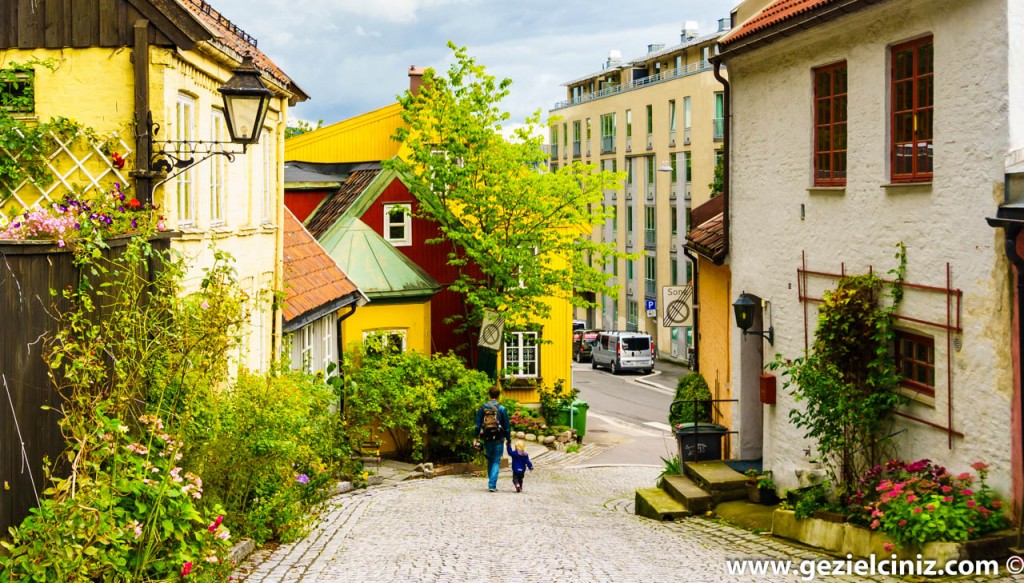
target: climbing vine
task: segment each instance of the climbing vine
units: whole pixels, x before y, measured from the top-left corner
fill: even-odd
[[[780,370],[784,385],[804,408],[793,408],[789,414],[791,422],[805,431],[804,438],[816,440],[822,460],[841,494],[856,484],[856,480],[865,470],[884,461],[890,441],[887,433],[894,411],[906,400],[898,391],[900,376],[890,350],[895,337],[893,326],[894,314],[902,299],[906,265],[906,248],[901,242],[895,256],[899,264],[889,272],[894,278],[890,285],[873,274],[842,277],[835,289],[825,293],[820,308],[817,330],[811,351],[803,357],[790,360],[778,356],[767,366],[773,370]]]

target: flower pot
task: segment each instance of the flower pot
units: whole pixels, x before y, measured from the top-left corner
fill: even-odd
[[[746,487],[749,501],[763,505],[774,505],[779,503],[779,497],[773,488],[760,487],[755,483],[747,483]]]
[[[775,375],[769,374],[762,374],[760,377],[760,400],[762,404],[772,405],[776,405],[776,379]]]

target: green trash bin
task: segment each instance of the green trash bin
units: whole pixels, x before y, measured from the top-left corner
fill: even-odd
[[[571,420],[571,425],[576,431],[578,438],[582,439],[586,432],[586,428],[587,412],[589,408],[589,404],[581,401],[574,401],[571,406],[572,419]]]
[[[721,425],[709,423],[697,423],[691,422],[676,424],[675,430],[680,458],[681,462],[712,460],[722,460],[722,437],[728,433],[728,429]]]
[[[572,412],[571,407],[563,407],[554,410],[554,418],[546,421],[550,427],[570,427],[571,423],[570,416]]]

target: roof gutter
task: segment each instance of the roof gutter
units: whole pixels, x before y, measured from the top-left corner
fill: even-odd
[[[839,0],[838,2],[821,7],[796,16],[775,26],[755,32],[731,43],[727,38],[724,43],[719,43],[720,52],[718,57],[729,57],[758,48],[761,46],[789,36],[798,30],[802,30],[821,23],[829,21],[839,16],[857,11],[869,5],[886,1],[884,0]]]

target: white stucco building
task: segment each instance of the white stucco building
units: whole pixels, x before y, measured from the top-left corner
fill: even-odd
[[[733,30],[720,41],[720,56],[729,69],[729,257],[733,301],[742,291],[764,299],[764,329],[774,326],[775,344],[733,328],[731,376],[736,399],[734,457],[762,459],[781,488],[796,486],[795,470],[807,467],[814,446],[787,417],[797,403],[780,388],[776,405],[760,405],[757,389],[762,366],[777,353],[794,359],[812,342],[821,292],[834,287],[839,274],[886,273],[896,266],[897,243],[907,246],[906,296],[898,310],[898,340],[892,354],[907,375],[902,389],[912,402],[901,410],[892,430],[899,455],[905,459],[930,458],[957,474],[978,460],[991,464],[990,483],[1005,496],[1020,487],[1019,397],[1015,395],[1014,278],[1004,250],[1004,231],[986,224],[1002,201],[1006,155],[1024,146],[1022,43],[1024,4],[1002,0],[750,0],[737,7]]]

